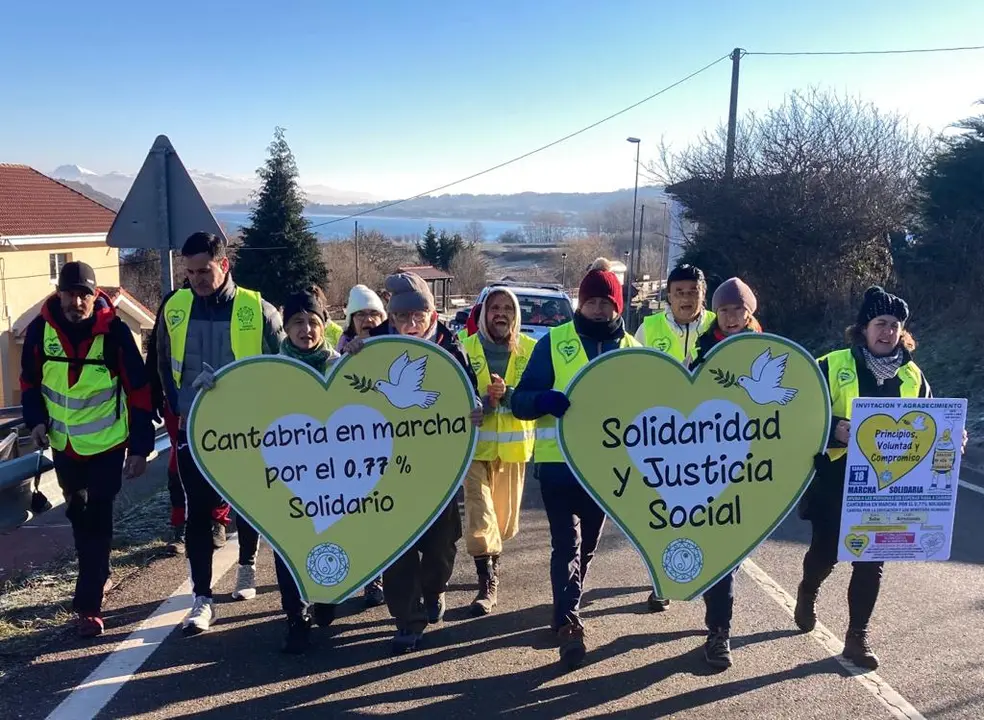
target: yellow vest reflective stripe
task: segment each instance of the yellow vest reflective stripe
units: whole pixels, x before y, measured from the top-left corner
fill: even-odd
[[[563,392],[579,369],[588,363],[588,358],[573,323],[569,322],[551,329],[549,334],[554,380],[553,389]],[[564,462],[556,437],[556,418],[550,414],[537,419],[534,462]],[[620,342],[620,348],[636,347],[640,344],[629,334],[625,333]]]
[[[856,367],[856,361],[850,349],[842,349],[831,353],[819,359],[828,363],[828,380],[831,402],[831,411],[833,416],[850,419],[853,400],[859,396],[859,386]],[[914,362],[909,361],[898,370],[897,375],[901,379],[900,398],[918,398],[922,383],[922,372]],[[837,460],[848,452],[843,448],[828,448],[827,453],[831,460]]]
[[[645,347],[656,349],[668,355],[681,363],[688,358],[693,359],[696,354],[697,338],[713,325],[716,319],[715,313],[706,310],[696,331],[691,333],[685,349],[683,341],[679,335],[671,326],[666,315],[666,311],[646,317],[643,322]]]
[[[519,421],[508,409],[500,405],[494,412],[487,414],[480,428],[475,460],[490,461],[497,458],[504,462],[517,463],[527,462],[533,455],[535,437],[535,421]],[[479,392],[484,396],[486,387],[492,382],[480,335],[476,333],[463,340],[463,346],[468,356],[470,364],[477,377]],[[510,355],[504,380],[507,387],[516,388],[535,346],[535,341],[527,335],[520,333],[518,349]]]
[[[104,349],[105,345],[104,335],[98,335],[94,338],[75,384],[69,387],[69,374],[70,362],[55,329],[46,322],[43,337],[44,362],[42,366],[41,390],[50,421],[49,436],[51,446],[58,451],[64,451],[70,441],[73,450],[80,456],[90,456],[109,450],[126,442],[129,433],[128,412],[125,394],[122,389],[119,378],[113,378],[105,363]]]
[[[262,354],[263,324],[262,303],[260,293],[237,287],[233,305],[230,325],[231,347],[235,359],[239,359]],[[181,289],[173,294],[165,305],[164,318],[170,342],[172,376],[176,387],[180,386],[186,347],[186,341],[194,297],[191,289]]]
[[[325,337],[328,343],[331,348],[337,348],[338,344],[343,333],[343,328],[328,318],[325,329]]]

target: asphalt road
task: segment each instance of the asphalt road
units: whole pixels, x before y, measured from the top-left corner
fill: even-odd
[[[211,632],[189,640],[174,631],[160,645],[143,643],[143,652],[154,651],[131,679],[124,665],[141,644],[110,654],[187,576],[183,560],[161,560],[110,595],[107,635],[88,645],[67,633],[4,686],[0,695],[0,718],[45,718],[107,657],[118,666],[102,669],[101,687],[119,688],[98,718],[292,718],[390,715],[427,718],[489,717],[750,718],[867,718],[916,717],[976,720],[984,716],[984,494],[960,488],[952,561],[946,563],[898,564],[888,567],[871,639],[882,661],[878,687],[854,677],[816,636],[799,634],[781,600],[782,589],[794,595],[809,526],[791,517],[752,556],[753,566],[738,575],[733,644],[735,667],[714,674],[702,661],[703,603],[675,603],[667,613],[651,614],[645,610],[648,580],[639,557],[616,529],[608,527],[590,576],[585,615],[590,653],[585,668],[562,673],[549,632],[548,532],[535,481],[528,486],[523,526],[504,554],[501,603],[492,616],[470,620],[464,611],[474,594],[474,567],[460,547],[445,624],[427,634],[425,648],[415,654],[393,658],[388,651],[392,627],[384,609],[362,610],[361,598],[349,601],[332,628],[315,630],[317,647],[304,657],[285,657],[278,653],[284,627],[268,548],[260,556],[260,594],[253,602],[228,601],[235,573],[229,571],[215,586],[223,597]],[[843,640],[849,567],[839,567],[825,586],[820,601],[821,621]],[[76,708],[74,717],[92,716]],[[983,486],[982,478],[964,478]]]

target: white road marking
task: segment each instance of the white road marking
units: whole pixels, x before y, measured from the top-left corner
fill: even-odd
[[[127,682],[132,679],[141,666],[178,626],[190,610],[192,603],[192,586],[190,578],[180,585],[146,620],[115,648],[103,662],[87,677],[47,716],[47,720],[73,720],[95,717]],[[213,583],[217,583],[222,577],[238,560],[238,542],[228,542],[223,548],[215,552],[213,560]]]
[[[825,649],[832,656],[866,689],[884,706],[893,717],[899,720],[927,720],[924,716],[875,672],[863,670],[841,656],[845,644],[820,622],[809,635]],[[750,559],[746,559],[741,566],[744,572],[751,578],[793,618],[796,600],[787,592],[763,570]]]
[[[960,486],[975,492],[979,494],[984,495],[984,487],[971,483],[967,482],[963,480],[957,480]]]

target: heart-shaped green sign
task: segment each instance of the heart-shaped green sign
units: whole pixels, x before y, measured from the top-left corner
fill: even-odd
[[[580,370],[566,390],[572,406],[557,424],[562,451],[576,477],[639,549],[649,568],[658,596],[684,600],[699,596],[735,566],[772,532],[795,504],[813,477],[814,456],[826,447],[830,421],[829,393],[815,360],[801,346],[775,335],[746,333],[732,337],[717,346],[693,375],[668,356],[650,349],[632,348],[603,355]]]
[[[468,417],[475,401],[472,386],[461,366],[439,346],[416,339],[388,337],[370,340],[356,356],[344,355],[326,379],[299,362],[276,356],[250,358],[229,365],[217,374],[215,388],[195,398],[188,422],[189,443],[197,465],[219,493],[263,535],[285,560],[308,602],[338,602],[357,591],[403,553],[422,534],[452,498],[471,462],[477,435]]]

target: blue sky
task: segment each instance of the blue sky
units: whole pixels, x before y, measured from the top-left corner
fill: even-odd
[[[188,168],[249,176],[262,161],[275,124],[285,126],[304,181],[391,198],[413,194],[505,160],[575,130],[658,90],[738,46],[753,51],[884,49],[984,44],[984,4],[954,0],[828,0],[822,3],[633,0],[453,2],[443,0],[336,2],[330,0],[148,3],[112,0],[90,3],[59,1],[9,4],[3,12],[4,40],[0,45],[0,162],[25,162],[45,171],[72,162],[99,172],[137,170],[157,133],[168,134]],[[780,103],[787,92],[817,84],[857,95],[933,129],[974,112],[973,101],[984,97],[984,51],[930,55],[807,58],[747,57],[742,61],[740,110],[763,109]],[[631,185],[634,157],[626,135],[643,137],[642,159],[652,156],[660,138],[679,148],[726,117],[731,66],[723,62],[692,81],[611,122],[540,155],[458,187],[459,192],[596,191]]]

